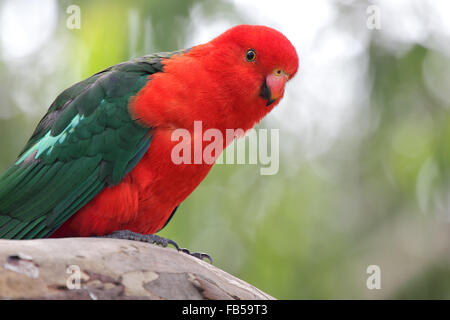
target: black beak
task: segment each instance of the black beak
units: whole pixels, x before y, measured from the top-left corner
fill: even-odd
[[[267,102],[266,107],[268,107],[273,103],[277,100],[276,99],[272,99],[272,96],[271,91],[267,85],[266,80],[264,80],[263,84],[260,91],[260,97],[268,101]]]

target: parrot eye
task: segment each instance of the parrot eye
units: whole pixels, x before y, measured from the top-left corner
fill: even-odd
[[[256,53],[253,49],[249,49],[246,53],[246,61],[248,62],[252,62],[256,60]]]

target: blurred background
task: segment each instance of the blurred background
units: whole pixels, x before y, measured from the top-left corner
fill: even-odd
[[[258,127],[280,129],[280,169],[277,175],[262,176],[257,165],[216,165],[202,184],[182,205],[172,221],[160,234],[173,239],[183,246],[212,254],[217,266],[280,299],[319,299],[450,298],[450,4],[444,0],[361,1],[179,0],[108,1],[0,0],[0,170],[6,169],[14,160],[54,98],[65,88],[108,66],[148,53],[185,48],[208,41],[235,24],[263,24],[280,30],[292,41],[300,56],[300,69],[297,77],[288,84],[285,99]],[[381,289],[369,290],[366,285],[367,267],[375,264],[381,269]],[[80,9],[80,21],[74,20],[72,4]]]

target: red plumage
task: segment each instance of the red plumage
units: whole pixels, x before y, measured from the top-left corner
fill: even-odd
[[[173,211],[200,183],[208,173],[212,166],[208,164],[174,164],[171,159],[172,148],[179,142],[171,140],[172,131],[178,128],[184,128],[192,132],[194,121],[202,120],[203,130],[217,128],[225,135],[225,129],[250,129],[278,104],[284,93],[284,83],[296,74],[298,66],[298,57],[295,49],[286,37],[277,31],[266,27],[244,25],[233,28],[206,44],[197,46],[183,54],[173,56],[164,61],[164,72],[154,74],[146,85],[130,103],[129,109],[132,116],[146,126],[151,127],[152,142],[144,157],[119,185],[106,189],[73,216],[54,233],[54,237],[102,235],[118,230],[129,230],[145,234],[154,233],[162,228]],[[261,85],[270,77],[270,82],[279,81],[273,85],[273,90],[279,91],[275,100],[270,106],[266,106],[267,102],[261,95]],[[250,49],[254,50],[256,57],[255,61],[246,61],[245,54]],[[282,81],[274,75],[274,70],[281,70],[285,77]]]

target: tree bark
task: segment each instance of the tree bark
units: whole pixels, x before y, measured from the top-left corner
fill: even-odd
[[[208,299],[215,300],[238,299],[272,299],[274,298],[241,280],[205,262],[170,248],[162,248],[150,244],[132,241],[101,238],[67,238],[61,239],[17,240],[0,240],[0,299],[165,299],[176,300],[180,299],[201,300]]]

